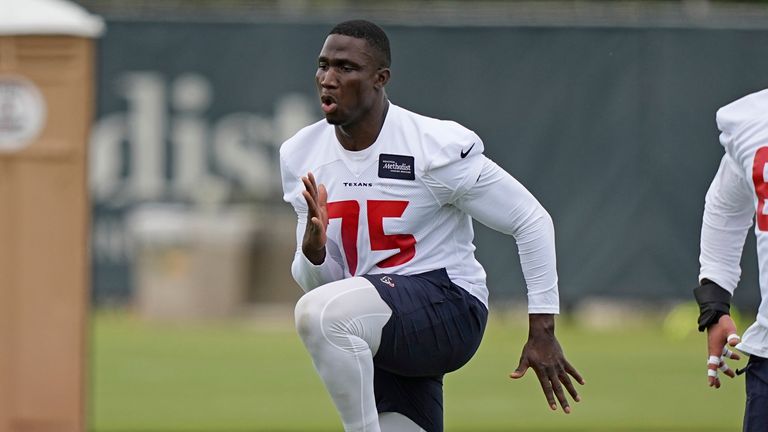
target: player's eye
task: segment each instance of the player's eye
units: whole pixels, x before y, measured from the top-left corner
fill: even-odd
[[[318,64],[318,68],[325,71],[326,70],[328,69],[328,64],[325,62],[319,62]]]

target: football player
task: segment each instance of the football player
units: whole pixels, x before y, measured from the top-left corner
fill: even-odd
[[[743,430],[749,432],[768,430],[768,294],[768,208],[766,204],[768,196],[768,89],[746,96],[719,109],[716,115],[720,142],[726,151],[706,196],[701,235],[699,286],[693,291],[700,308],[699,331],[707,330],[708,350],[707,372],[709,385],[716,388],[721,386],[718,369],[731,378],[736,375],[724,360],[740,358],[729,347],[734,347],[750,356],[745,370],[747,398]],[[740,260],[745,237],[755,219],[755,231],[760,273],[759,279],[762,299],[755,322],[745,332],[741,341],[737,333],[736,327],[730,316],[730,300],[740,278]]]
[[[282,145],[280,152],[284,199],[292,204],[298,216],[296,252],[291,273],[306,293],[295,306],[296,327],[341,417],[345,431],[443,431],[442,376],[463,366],[478,349],[487,321],[488,292],[485,271],[474,255],[472,218],[515,238],[528,290],[529,335],[513,378],[520,378],[533,367],[551,409],[571,410],[565,393],[578,402],[579,396],[569,376],[583,384],[583,379],[565,357],[554,333],[559,304],[553,223],[548,213],[521,184],[483,154],[484,143],[475,133],[457,123],[421,116],[389,102],[385,89],[391,75],[389,39],[381,28],[367,21],[346,21],[331,29],[319,54],[315,81],[325,119],[304,128]]]

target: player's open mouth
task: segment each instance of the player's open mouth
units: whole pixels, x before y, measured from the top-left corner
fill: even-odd
[[[337,106],[337,104],[334,98],[330,96],[324,95],[325,96],[321,96],[321,107],[324,112],[324,113],[328,114],[336,110]]]

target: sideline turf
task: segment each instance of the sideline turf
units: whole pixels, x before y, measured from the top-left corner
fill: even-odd
[[[125,313],[101,313],[94,314],[91,325],[90,388],[90,430],[97,432],[291,431],[314,432],[341,430],[335,411],[292,327],[258,326],[247,320],[183,326],[145,323]],[[518,319],[504,324],[498,317],[490,323],[483,345],[468,366],[446,378],[446,432],[543,431],[739,431],[743,405],[744,377],[726,381],[724,388],[715,391],[706,387],[704,339],[696,333],[674,340],[662,335],[660,325],[598,331],[583,329],[559,318],[557,333],[569,359],[583,374],[588,384],[580,389],[583,399],[569,415],[549,410],[532,370],[520,381],[510,381],[506,375],[514,369],[526,336],[525,324]]]

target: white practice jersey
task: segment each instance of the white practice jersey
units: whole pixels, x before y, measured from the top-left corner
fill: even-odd
[[[756,322],[745,331],[739,349],[745,352],[768,358],[768,89],[744,97],[718,110],[716,117],[720,135],[720,142],[726,150],[718,171],[707,194],[702,228],[700,261],[701,265],[700,278],[712,280],[733,294],[740,277],[740,259],[746,235],[754,220],[762,299]]]
[[[559,308],[553,227],[549,215],[528,191],[506,172],[483,155],[483,142],[475,133],[454,122],[427,118],[391,104],[376,142],[362,151],[347,151],[338,143],[334,127],[323,120],[304,128],[283,144],[280,150],[284,199],[293,205],[298,217],[296,253],[291,273],[305,291],[326,283],[358,275],[384,273],[410,275],[445,268],[451,280],[487,304],[486,274],[474,255],[472,216],[490,227],[514,236],[517,242],[528,289],[529,313],[558,313]],[[327,188],[329,222],[327,230],[326,260],[316,267],[302,254],[301,245],[307,221],[307,206],[302,194],[304,187],[300,179],[310,172]]]

